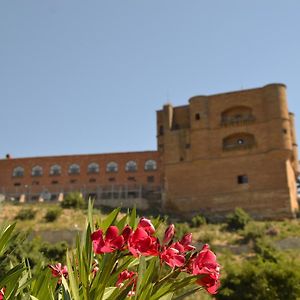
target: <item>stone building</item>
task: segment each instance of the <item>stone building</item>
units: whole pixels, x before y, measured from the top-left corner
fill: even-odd
[[[142,209],[156,208],[165,211],[171,211],[185,215],[200,214],[225,215],[236,207],[242,207],[257,218],[282,218],[294,216],[298,209],[296,178],[298,174],[298,154],[293,113],[288,112],[286,92],[286,87],[282,84],[272,84],[259,88],[206,96],[193,96],[187,105],[174,107],[170,104],[165,105],[162,110],[157,111],[157,151],[85,155],[78,155],[8,159],[0,160],[0,192],[6,199],[15,199],[22,202],[29,201],[50,201],[61,200],[65,194],[71,191],[78,190],[86,197],[92,196],[99,205],[113,206],[122,205],[130,207],[134,205]]]
[[[207,96],[196,96],[191,98],[188,105],[175,107],[169,104],[164,106],[162,110],[157,112],[158,148],[162,161],[162,176],[164,180],[164,195],[163,199],[165,209],[187,214],[194,211],[215,214],[223,214],[237,207],[242,207],[256,217],[276,218],[289,217],[293,216],[298,210],[296,179],[298,175],[298,154],[293,113],[289,113],[287,104],[286,87],[282,84],[270,84],[265,87]]]
[[[85,198],[90,197],[96,199],[95,205],[103,205],[112,207],[121,205],[131,207],[135,205],[141,209],[149,209],[149,201],[157,205],[161,203],[161,180],[159,155],[157,151],[146,151],[144,152],[116,153],[104,154],[76,155],[24,158],[8,158],[0,161],[0,193],[7,199],[24,202],[62,201],[64,196],[68,193],[74,191],[80,191]]]

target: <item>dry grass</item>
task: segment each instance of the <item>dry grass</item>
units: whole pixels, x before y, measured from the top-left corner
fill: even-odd
[[[10,223],[17,222],[17,228],[22,230],[26,230],[31,229],[35,231],[54,230],[62,230],[66,229],[70,230],[75,229],[82,229],[84,228],[86,216],[84,210],[64,209],[62,210],[62,214],[53,222],[46,222],[44,218],[46,213],[49,208],[57,207],[59,204],[51,204],[38,203],[34,204],[27,204],[17,205],[5,204],[1,206],[0,223],[6,221]],[[15,220],[20,210],[26,208],[24,209],[30,209],[36,211],[35,219],[30,220]]]

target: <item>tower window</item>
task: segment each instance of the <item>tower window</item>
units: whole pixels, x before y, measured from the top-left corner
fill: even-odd
[[[195,120],[200,120],[201,116],[200,117],[200,113],[196,113],[195,116]]]
[[[163,135],[164,133],[164,127],[161,125],[159,128],[159,135]]]
[[[284,134],[287,134],[287,129],[283,128],[282,130]]]
[[[237,183],[240,184],[247,184],[248,182],[248,176],[246,175],[238,175],[237,178]]]

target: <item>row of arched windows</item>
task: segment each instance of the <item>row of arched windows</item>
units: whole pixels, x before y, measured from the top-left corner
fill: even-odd
[[[134,172],[138,170],[138,166],[136,161],[130,159],[125,165],[125,171],[130,172]],[[111,161],[106,166],[106,172],[113,173],[119,171],[119,166],[117,162]],[[147,160],[144,165],[144,170],[148,171],[152,171],[157,169],[157,164],[155,160]],[[87,172],[92,174],[99,173],[100,167],[98,163],[93,162],[89,164],[87,168]],[[60,175],[62,171],[62,166],[55,164],[50,167],[50,175]],[[31,175],[34,176],[43,176],[43,167],[37,165],[32,168]],[[71,164],[68,169],[68,174],[80,174],[80,166],[77,164]],[[24,176],[25,171],[23,167],[19,166],[13,169],[13,177],[20,177]]]

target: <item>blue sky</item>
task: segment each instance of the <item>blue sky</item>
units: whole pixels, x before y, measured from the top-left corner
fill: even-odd
[[[300,84],[300,0],[270,0],[212,0],[208,1],[196,0],[183,1],[175,0],[112,0],[108,1],[96,0],[28,0],[24,1],[2,0],[0,4],[0,107],[1,111],[0,126],[1,130],[0,157],[10,152],[13,157],[148,150],[156,149],[155,111],[161,108],[163,104],[169,101],[176,105],[185,105],[191,96],[199,94],[211,94],[262,86],[274,82],[282,82],[288,86],[289,109],[296,113],[298,138],[300,131]]]

